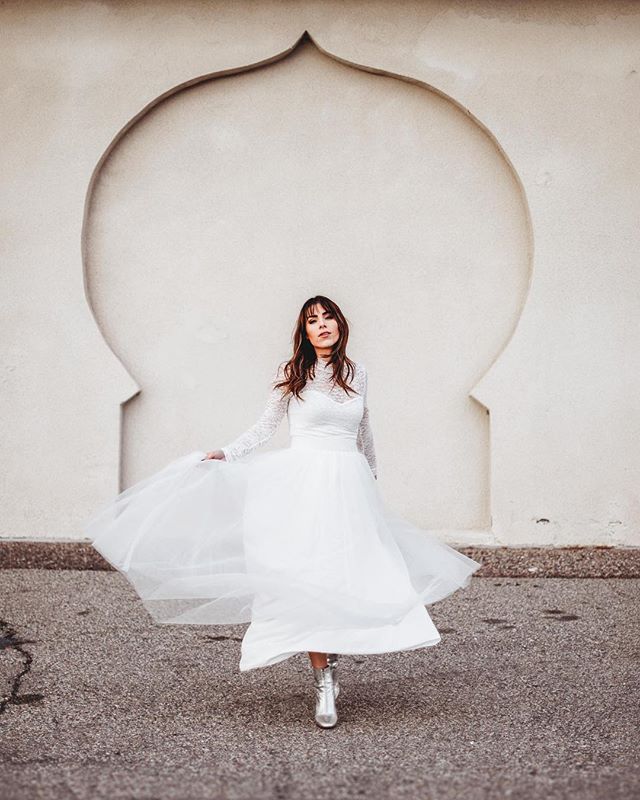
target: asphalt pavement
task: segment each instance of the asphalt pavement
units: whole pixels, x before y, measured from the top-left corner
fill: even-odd
[[[40,569],[0,570],[2,645],[0,652],[0,791],[2,800],[45,798],[149,798],[185,800],[211,798],[392,798],[396,799],[555,798],[618,800],[640,797],[640,578],[473,578],[471,585],[428,609],[443,638],[437,646],[411,651],[362,656],[340,655],[339,723],[331,730],[314,725],[312,673],[307,655],[301,653],[279,664],[242,673],[237,669],[245,626],[155,625],[122,575],[113,572]]]

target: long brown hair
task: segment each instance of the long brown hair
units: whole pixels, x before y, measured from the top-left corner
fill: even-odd
[[[355,373],[355,363],[345,354],[349,335],[349,326],[346,318],[337,304],[327,297],[319,295],[306,300],[299,313],[293,334],[293,356],[284,366],[284,380],[274,384],[274,388],[282,388],[284,395],[290,393],[298,398],[308,379],[315,377],[315,369],[318,359],[316,352],[307,335],[306,328],[306,319],[318,310],[314,307],[319,303],[337,319],[339,338],[327,363],[333,366],[332,381],[348,392],[359,393],[349,385]]]

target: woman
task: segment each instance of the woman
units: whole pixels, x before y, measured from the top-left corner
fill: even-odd
[[[336,670],[338,654],[383,653],[436,645],[441,639],[425,607],[468,585],[479,564],[395,514],[382,500],[376,485],[377,467],[367,399],[367,370],[346,356],[349,326],[337,304],[322,295],[306,300],[297,318],[292,359],[277,368],[262,417],[238,438],[216,451],[191,453],[168,464],[164,469],[126,490],[90,521],[86,529],[95,548],[130,580],[156,622],[184,624],[233,624],[250,621],[242,642],[240,671],[271,665],[304,651],[309,653],[314,680],[316,724],[324,728],[334,727],[338,719],[335,700],[339,692]],[[261,453],[252,452],[272,437],[286,413],[289,422],[290,446]]]

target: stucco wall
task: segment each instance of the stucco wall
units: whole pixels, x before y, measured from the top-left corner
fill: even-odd
[[[352,326],[349,353],[367,364],[382,493],[400,512],[452,542],[520,544],[639,544],[638,249],[639,8],[633,3],[562,4],[165,3],[4,4],[1,10],[3,76],[3,320],[3,537],[82,537],[82,521],[103,501],[185,451],[222,446],[258,418],[274,365],[288,355],[292,325],[303,300],[317,292],[339,301]],[[270,447],[286,444],[286,422]]]

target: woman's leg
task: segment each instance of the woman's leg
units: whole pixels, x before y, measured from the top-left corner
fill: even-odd
[[[312,667],[317,668],[323,668],[328,665],[327,654],[325,653],[309,652],[309,655],[311,662]]]

